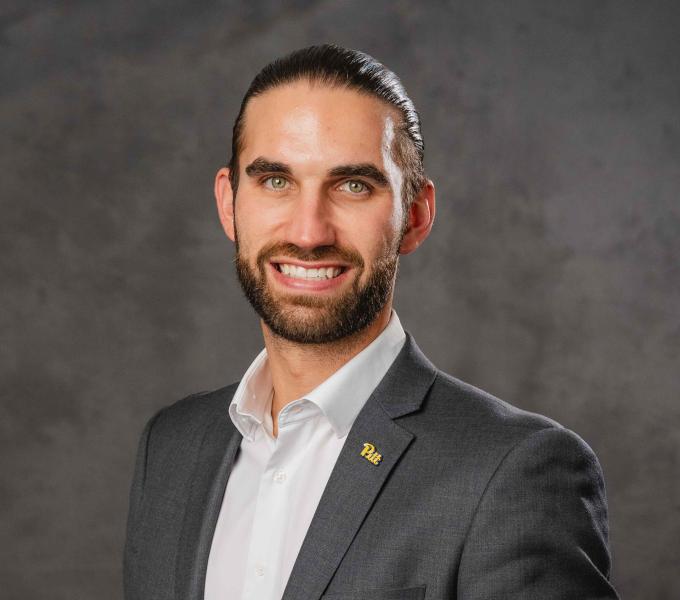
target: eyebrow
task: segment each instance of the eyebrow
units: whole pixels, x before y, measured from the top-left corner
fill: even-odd
[[[250,164],[245,169],[246,174],[251,177],[275,172],[289,175],[293,174],[291,168],[286,164],[269,160],[262,157],[258,157]]]
[[[335,167],[328,172],[329,176],[336,177],[362,177],[370,179],[377,185],[383,187],[389,187],[389,182],[385,174],[377,167],[371,163],[361,163],[359,164],[351,164]]]
[[[363,177],[371,180],[377,185],[383,187],[389,187],[389,181],[386,175],[375,165],[371,163],[360,163],[341,165],[333,168],[328,171],[328,175],[332,177]],[[290,166],[284,163],[269,160],[263,157],[257,157],[253,162],[246,166],[245,171],[248,176],[253,177],[265,174],[276,173],[280,173],[288,175],[292,175],[292,170]]]

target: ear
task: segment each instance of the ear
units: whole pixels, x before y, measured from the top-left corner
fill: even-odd
[[[424,186],[412,202],[409,209],[407,229],[399,249],[399,253],[404,255],[412,252],[426,239],[430,232],[435,218],[435,189],[434,184],[431,180],[427,180]]]
[[[227,236],[233,241],[235,241],[234,210],[234,202],[231,183],[229,176],[230,172],[228,168],[224,167],[219,169],[216,175],[214,189],[218,212],[221,224]]]

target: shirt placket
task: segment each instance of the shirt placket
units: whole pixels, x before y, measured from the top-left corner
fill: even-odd
[[[287,490],[289,486],[289,475],[287,468],[290,450],[290,441],[284,433],[280,431],[277,440],[266,440],[273,445],[273,451],[260,478],[253,523],[252,535],[248,555],[242,600],[261,600],[267,598],[275,598],[278,589],[284,527],[289,508],[289,495]],[[259,435],[268,436],[261,429]]]

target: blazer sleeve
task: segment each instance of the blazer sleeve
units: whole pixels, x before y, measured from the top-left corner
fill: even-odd
[[[465,541],[458,578],[458,600],[558,600],[617,599],[617,594],[609,581],[610,567],[606,498],[601,468],[592,450],[574,432],[561,428],[551,428],[537,431],[526,437],[509,451],[499,465],[484,491]]]
[[[129,590],[137,552],[137,536],[145,482],[146,478],[149,448],[152,427],[163,410],[161,410],[148,420],[142,432],[138,445],[133,477],[130,490],[125,543],[123,557],[123,582],[125,593],[125,598],[129,598]]]

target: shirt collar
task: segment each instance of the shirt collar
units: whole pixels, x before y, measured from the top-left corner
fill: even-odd
[[[383,331],[365,348],[313,390],[303,397],[318,406],[328,420],[338,438],[344,437],[349,431],[356,417],[373,391],[384,376],[404,344],[406,336],[396,312],[392,310],[389,322]],[[263,349],[250,366],[244,375],[229,406],[229,414],[234,424],[244,437],[252,441],[256,429],[264,420],[264,411],[270,409],[273,390],[266,349]]]
[[[264,421],[264,411],[269,407],[273,391],[272,381],[267,359],[267,352],[264,348],[251,364],[241,380],[229,406],[229,415],[233,423],[243,436],[252,441],[256,428]]]

